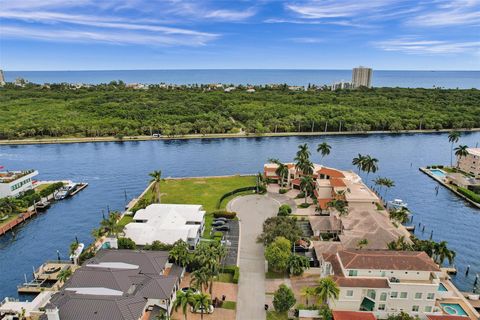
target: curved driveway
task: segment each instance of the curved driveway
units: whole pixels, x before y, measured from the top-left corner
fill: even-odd
[[[276,215],[279,207],[281,203],[286,202],[287,198],[276,194],[269,194],[265,195],[252,195],[239,197],[232,200],[228,205],[228,210],[237,212],[240,222],[239,264],[240,272],[239,287],[237,301],[237,320],[260,320],[265,319],[266,315],[264,308],[265,300],[265,272],[264,249],[262,244],[256,242],[257,237],[262,231],[262,225],[265,219]]]

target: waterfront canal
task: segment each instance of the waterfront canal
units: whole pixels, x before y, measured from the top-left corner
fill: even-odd
[[[15,237],[10,234],[0,238],[0,298],[7,296],[16,296],[16,286],[22,282],[25,274],[31,279],[32,267],[37,267],[47,259],[56,259],[58,249],[62,258],[67,258],[69,244],[77,237],[82,242],[89,243],[92,239],[90,231],[97,226],[102,217],[102,210],[122,210],[126,202],[125,193],[129,200],[141,193],[149,180],[148,173],[161,168],[164,177],[202,176],[260,172],[266,159],[276,157],[283,161],[291,161],[300,143],[308,143],[313,151],[325,139],[332,145],[332,154],[324,159],[325,165],[352,170],[351,159],[359,153],[372,155],[379,159],[380,172],[369,175],[369,181],[378,175],[389,177],[395,181],[396,187],[389,191],[388,198],[400,198],[407,202],[414,215],[414,223],[426,226],[424,234],[417,232],[420,238],[429,238],[432,229],[434,241],[446,240],[451,248],[457,252],[456,262],[459,272],[454,278],[455,284],[463,291],[472,289],[475,273],[480,273],[480,244],[479,240],[480,210],[474,208],[443,187],[436,193],[437,183],[419,171],[418,167],[433,164],[448,164],[450,160],[450,145],[446,134],[420,134],[307,137],[282,137],[124,142],[7,146],[0,146],[0,165],[9,170],[34,168],[40,172],[39,180],[61,180],[65,179],[88,182],[90,186],[74,197],[54,204],[45,214],[41,214],[15,230]],[[480,132],[464,134],[459,143],[474,146],[480,143]],[[319,162],[320,158],[317,153],[312,151],[314,161]],[[471,265],[469,276],[465,276],[466,265]]]

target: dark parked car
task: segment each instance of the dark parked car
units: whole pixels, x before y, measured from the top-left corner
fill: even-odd
[[[214,219],[215,223],[217,221],[221,221],[226,222],[229,220],[226,218],[221,217],[220,218],[216,218]]]
[[[213,227],[219,227],[224,225],[227,223],[224,221],[214,221],[212,224]]]
[[[229,231],[230,229],[228,225],[221,225],[223,226],[214,227],[214,230],[217,231]]]
[[[294,251],[297,252],[308,252],[309,250],[309,249],[302,246],[294,246]]]

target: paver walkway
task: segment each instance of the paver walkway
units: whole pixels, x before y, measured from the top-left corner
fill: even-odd
[[[285,197],[279,197],[279,195],[268,194],[266,195],[253,195],[245,196],[233,199],[228,205],[228,210],[237,212],[240,222],[240,250],[239,263],[240,271],[239,288],[237,302],[237,320],[261,320],[265,319],[266,315],[264,308],[265,302],[265,273],[264,250],[263,245],[256,242],[257,236],[261,233],[264,220],[269,217],[275,216],[281,203],[288,199]]]

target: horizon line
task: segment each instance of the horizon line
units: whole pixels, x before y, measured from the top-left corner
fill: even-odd
[[[220,70],[229,71],[350,71],[354,68],[342,69],[328,69],[306,68],[168,68],[164,69],[76,69],[38,70],[12,70],[0,69],[4,72],[90,72],[94,71],[97,72],[102,71],[106,72],[111,71],[216,71]],[[426,72],[480,72],[480,70],[466,70],[458,69],[459,70],[450,69],[378,69],[368,67],[375,71],[408,71],[419,72],[417,71]]]

